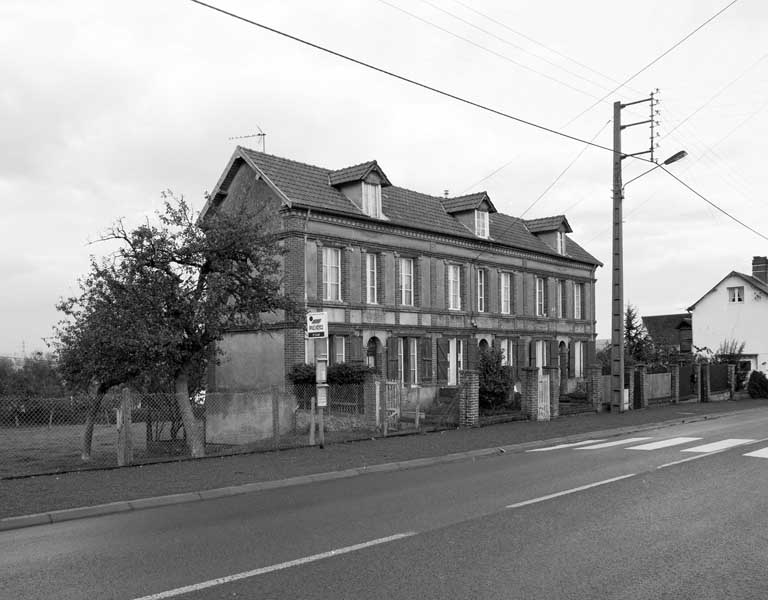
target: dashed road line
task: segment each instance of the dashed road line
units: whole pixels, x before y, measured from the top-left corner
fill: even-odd
[[[601,439],[594,439],[592,440],[586,440],[578,442],[572,443],[567,443],[561,444],[554,446],[529,450],[525,452],[543,452],[567,448],[573,448],[584,445],[597,443],[604,441]]]
[[[641,450],[648,451],[671,447],[673,446],[685,444],[703,439],[699,437],[677,437],[641,445],[626,448],[630,450]]]
[[[707,453],[719,451],[746,444],[757,441],[753,439],[741,439],[738,438],[734,439],[728,439],[710,443],[681,450],[681,452],[702,453]]]
[[[575,448],[578,450],[594,450],[635,443],[641,441],[652,439],[651,437],[635,437],[616,441],[606,442]]]

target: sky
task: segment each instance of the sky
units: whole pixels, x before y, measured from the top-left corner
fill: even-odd
[[[90,255],[100,257],[110,250],[96,239],[119,217],[133,225],[153,215],[162,205],[160,193],[169,188],[200,209],[238,144],[333,170],[376,158],[394,185],[440,196],[486,190],[499,212],[531,218],[565,213],[573,230],[572,237],[606,265],[597,270],[596,306],[598,338],[610,338],[613,103],[641,100],[659,88],[659,160],[685,149],[689,156],[667,168],[714,205],[710,205],[659,168],[626,186],[624,203],[624,297],[644,315],[682,312],[732,270],[751,272],[751,257],[768,255],[768,241],[728,217],[722,210],[768,237],[768,109],[768,51],[765,45],[768,4],[760,0],[738,0],[689,38],[683,40],[732,0],[651,0],[641,3],[618,0],[338,0],[334,2],[275,0],[211,0],[220,8],[504,113],[583,140],[573,140],[451,99],[356,65],[185,0],[116,2],[4,0],[0,5],[0,251],[0,355],[15,356],[43,350],[59,317],[55,302],[78,292],[78,279],[87,273]],[[650,132],[645,125],[623,130],[622,151],[632,153],[648,149]],[[647,170],[648,163],[629,158],[623,161],[624,182]],[[623,123],[648,119],[647,103],[622,110]],[[264,131],[267,136],[232,139]]]

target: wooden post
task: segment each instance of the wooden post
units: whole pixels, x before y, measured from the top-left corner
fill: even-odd
[[[273,386],[272,391],[272,414],[273,436],[273,447],[275,450],[279,450],[280,436],[279,409],[279,403],[280,399],[278,386]]]
[[[117,459],[118,466],[124,466],[132,464],[133,455],[131,431],[131,397],[129,389],[123,389],[120,404],[117,414],[116,422],[118,434]]]
[[[312,395],[311,399],[310,422],[309,443],[310,447],[315,445],[315,418],[316,400],[316,396]]]

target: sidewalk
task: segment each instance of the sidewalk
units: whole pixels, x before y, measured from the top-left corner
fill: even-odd
[[[768,399],[748,399],[700,404],[682,404],[618,413],[588,414],[562,418],[549,422],[514,422],[473,429],[463,429],[327,445],[325,449],[305,448],[264,453],[200,459],[99,471],[88,471],[14,479],[0,480],[0,519],[117,502],[111,508],[60,514],[61,519],[130,510],[154,504],[169,504],[201,499],[200,491],[221,490],[202,495],[212,497],[309,482],[313,480],[352,476],[367,470],[394,470],[497,453],[503,448],[507,453],[563,439],[574,441],[587,437],[620,435],[665,423],[672,424],[714,418],[743,410],[768,409]],[[150,499],[173,494],[186,494],[176,498],[127,503],[139,499]],[[0,522],[0,530],[33,523],[32,518],[14,525]],[[402,463],[421,458],[414,464]],[[39,522],[51,522],[49,516]]]

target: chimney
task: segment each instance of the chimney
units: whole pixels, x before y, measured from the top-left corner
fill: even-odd
[[[754,256],[752,262],[752,275],[763,282],[768,284],[768,257],[764,257]]]

